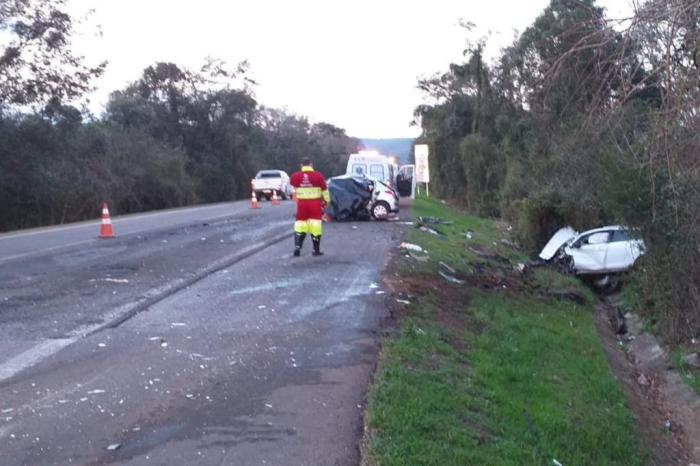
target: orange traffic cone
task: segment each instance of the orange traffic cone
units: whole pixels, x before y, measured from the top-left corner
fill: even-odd
[[[102,217],[99,238],[116,238],[113,232],[112,225],[107,204],[103,202],[102,211]]]
[[[272,204],[274,205],[278,205],[280,203],[276,193],[276,190],[273,190],[272,200]]]
[[[257,198],[254,191],[252,193],[250,209],[258,209],[259,207]]]

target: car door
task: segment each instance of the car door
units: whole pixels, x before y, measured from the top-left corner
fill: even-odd
[[[606,271],[606,265],[609,242],[612,233],[608,231],[601,231],[584,235],[577,239],[568,250],[574,262],[574,267],[577,273],[601,273]]]
[[[630,269],[641,252],[639,248],[638,241],[632,239],[627,230],[617,230],[612,232],[608,251],[606,267],[609,271],[624,271]]]
[[[399,170],[397,178],[397,191],[401,197],[414,197],[414,165],[403,165]]]

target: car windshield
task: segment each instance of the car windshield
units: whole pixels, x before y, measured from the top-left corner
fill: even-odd
[[[281,177],[280,172],[274,171],[269,171],[265,172],[261,172],[255,177],[259,179],[266,178],[277,178]]]

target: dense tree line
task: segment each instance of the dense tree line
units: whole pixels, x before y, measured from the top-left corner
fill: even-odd
[[[582,230],[613,222],[641,228],[649,251],[636,269],[642,308],[664,334],[676,340],[697,336],[700,331],[700,254],[698,249],[700,132],[700,5],[695,0],[650,0],[639,4],[631,18],[610,19],[594,0],[553,0],[543,13],[493,62],[485,63],[483,51],[487,38],[468,46],[463,63],[451,64],[447,72],[419,81],[419,85],[436,103],[417,107],[415,115],[422,129],[421,141],[431,145],[431,161],[437,193],[479,214],[502,216],[513,222],[523,242],[535,252],[557,228],[569,224]]]
[[[343,130],[327,123],[310,124],[306,118],[259,106],[249,89],[230,87],[228,82],[246,71],[244,67],[224,77],[222,68],[194,73],[171,63],[159,63],[144,70],[142,78],[110,96],[105,115],[98,119],[85,117],[77,108],[52,103],[50,109],[28,114],[4,112],[0,114],[0,200],[3,206],[0,215],[0,228],[5,230],[95,218],[102,201],[109,202],[113,212],[124,213],[186,205],[199,202],[213,202],[244,198],[250,195],[250,180],[261,168],[297,169],[302,156],[310,156],[319,169],[330,175],[342,173],[347,155],[358,147],[359,141],[346,135]]]
[[[255,100],[245,62],[230,71],[222,62],[210,60],[197,72],[171,63],[157,63],[145,69],[140,79],[111,94],[105,113],[98,118],[67,104],[92,89],[93,80],[102,73],[107,63],[91,65],[71,51],[74,21],[66,12],[66,0],[9,0],[0,4],[0,191],[0,231],[95,218],[102,202],[109,202],[113,211],[120,214],[204,202],[226,201],[250,196],[250,179],[261,168],[297,169],[302,156],[311,156],[317,168],[329,175],[343,173],[347,155],[357,148],[361,142],[346,135],[345,131],[327,123],[312,124],[304,117],[264,107]]]

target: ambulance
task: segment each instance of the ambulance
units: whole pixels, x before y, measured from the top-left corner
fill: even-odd
[[[414,197],[415,192],[414,165],[404,165],[399,167],[396,162],[396,158],[380,154],[376,151],[362,150],[349,156],[346,172],[347,175],[356,176],[364,176],[378,180],[388,185],[397,190],[402,197]]]

